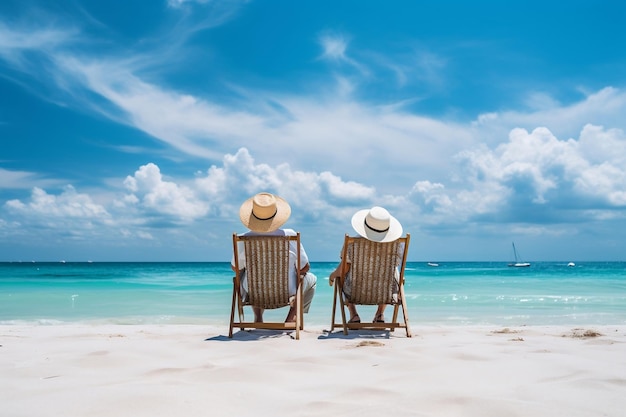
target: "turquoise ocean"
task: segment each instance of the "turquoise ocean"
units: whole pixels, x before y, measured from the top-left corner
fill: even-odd
[[[65,323],[150,324],[203,324],[227,328],[232,298],[232,273],[229,263],[75,263],[11,262],[0,264],[0,324],[61,324]],[[512,268],[501,262],[450,262],[432,266],[422,262],[408,262],[406,273],[406,289],[411,327],[427,326],[484,325],[507,326],[540,325],[611,325],[626,324],[626,262],[581,262],[572,267],[564,262],[534,262],[530,268]],[[316,295],[305,323],[323,327],[330,324],[333,295],[332,289],[328,284],[328,276],[336,263],[312,262],[312,272],[318,276]],[[286,314],[286,309],[266,313],[268,319]],[[363,307],[360,313],[363,320],[369,319],[370,307]]]

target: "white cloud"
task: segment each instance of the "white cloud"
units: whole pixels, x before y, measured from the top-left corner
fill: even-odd
[[[250,196],[261,191],[269,191],[282,196],[299,209],[297,215],[316,217],[320,211],[332,210],[332,205],[349,206],[373,200],[375,196],[374,188],[352,181],[344,181],[339,177],[329,172],[318,172],[296,170],[286,163],[274,166],[256,163],[248,150],[242,147],[233,155],[226,155],[223,159],[223,167],[212,166],[207,172],[206,176],[196,178],[195,182],[200,195],[222,207],[216,210],[224,216],[231,216],[241,203]]]
[[[269,191],[285,197],[294,209],[291,221],[295,224],[304,224],[304,219],[316,226],[323,224],[339,224],[343,227],[353,211],[385,201],[387,197],[378,195],[374,188],[354,181],[345,181],[330,172],[303,171],[294,169],[288,164],[273,165],[256,163],[247,149],[243,148],[236,153],[224,155],[222,166],[213,165],[204,173],[197,173],[192,181],[187,178],[165,178],[159,167],[153,163],[144,164],[132,175],[127,176],[117,194],[90,195],[78,192],[70,185],[57,195],[38,188],[34,189],[29,199],[23,200],[14,199],[6,202],[0,215],[0,226],[3,236],[20,234],[25,241],[46,231],[71,240],[98,235],[101,241],[111,241],[118,245],[130,244],[134,240],[149,241],[153,244],[171,244],[205,240],[207,234],[217,239],[241,228],[237,215],[240,203],[259,191]],[[217,224],[206,230],[207,222]],[[103,202],[96,205],[95,200]]]
[[[321,183],[325,185],[330,196],[339,199],[343,199],[349,201],[368,200],[375,196],[375,191],[374,187],[369,187],[353,181],[343,182],[341,178],[329,172],[322,172],[319,176]]]
[[[623,116],[626,112],[626,91],[615,87],[607,87],[598,91],[586,94],[580,100],[566,104],[562,104],[545,93],[533,92],[530,99],[534,108],[530,111],[512,110],[479,115],[476,121],[472,124],[476,131],[476,135],[486,142],[492,145],[501,142],[503,137],[514,127],[519,127],[528,130],[532,130],[539,126],[547,127],[555,136],[563,138],[576,136],[588,124],[624,129],[626,128],[626,120]]]
[[[0,223],[0,232],[6,242],[13,241],[17,244],[24,245],[58,245],[62,247],[70,242],[87,242],[97,241],[108,233],[109,228],[113,226],[115,220],[104,206],[94,202],[90,195],[79,193],[71,186],[66,186],[60,194],[56,195],[48,193],[44,190],[36,187],[32,191],[29,201],[23,202],[17,199],[6,201],[0,215],[5,218],[3,227]]]
[[[449,222],[477,219],[489,215],[511,222],[570,222],[593,218],[597,219],[621,217],[625,216],[621,209],[626,208],[626,164],[622,164],[626,157],[626,138],[622,131],[614,129],[607,131],[600,127],[588,125],[582,131],[578,140],[571,139],[559,140],[547,128],[538,128],[530,133],[522,129],[512,129],[508,141],[492,149],[481,147],[459,153],[458,161],[465,175],[452,184],[453,189],[447,189],[442,185],[419,180],[413,188],[412,194],[424,213],[446,213],[447,217],[438,217],[436,221]],[[597,143],[597,152],[586,153],[591,143]],[[603,149],[611,149],[611,155],[603,155]]]
[[[626,136],[623,130],[619,129],[606,129],[601,126],[586,124],[580,134],[579,145],[579,151],[590,163],[599,164],[606,162],[619,167],[626,166]]]
[[[159,167],[152,163],[150,163],[139,168],[133,176],[128,176],[123,183],[132,194],[130,196],[126,196],[124,200],[138,206],[141,212],[146,212],[153,214],[165,215],[188,222],[205,215],[208,211],[209,207],[208,203],[198,199],[195,192],[187,186],[177,184],[170,181],[164,181]]]
[[[323,34],[319,40],[323,50],[322,55],[323,58],[334,60],[347,60],[346,52],[348,45],[348,40],[343,36],[339,35],[335,35]]]
[[[10,209],[25,214],[41,218],[76,219],[88,219],[106,222],[110,216],[106,209],[102,206],[93,202],[89,195],[77,193],[73,186],[67,186],[59,196],[51,195],[39,188],[33,188],[30,202],[25,204],[18,200],[9,200],[4,204]]]

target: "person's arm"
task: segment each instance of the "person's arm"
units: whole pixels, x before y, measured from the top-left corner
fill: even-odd
[[[233,271],[233,272],[237,273],[238,272],[234,264],[235,263],[235,259],[233,254],[233,257],[231,259],[231,264],[230,262],[231,268]]]
[[[331,287],[334,283],[335,279],[342,278],[341,274],[341,270],[343,262],[340,262],[336,268],[329,276],[329,284]],[[347,275],[351,265],[349,261],[347,263],[347,269],[345,272],[344,276]],[[339,253],[343,254],[343,250]],[[340,257],[341,259],[341,254]]]
[[[240,241],[237,245],[238,253],[238,257],[240,269],[237,272],[235,265],[235,259],[234,254],[231,258],[231,268],[233,272],[237,273],[245,268],[246,261],[245,258],[245,252],[243,249],[242,243]]]
[[[300,256],[300,265],[303,265],[300,270],[299,272],[299,276],[304,276],[310,269],[310,263],[303,244],[301,242],[300,244],[300,250],[299,248]],[[293,250],[295,254],[296,252],[296,246],[290,243],[290,250]]]
[[[329,276],[329,285],[332,286],[333,286],[335,279],[337,279],[341,277],[341,262],[336,268]]]

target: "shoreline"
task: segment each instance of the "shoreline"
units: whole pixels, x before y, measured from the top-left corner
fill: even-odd
[[[496,327],[532,328],[551,327],[605,327],[609,326],[626,327],[626,320],[620,316],[614,318],[616,322],[607,322],[605,317],[600,316],[596,317],[559,316],[550,318],[539,315],[535,317],[530,315],[505,317],[485,314],[484,317],[467,317],[441,316],[433,315],[427,317],[427,313],[415,308],[409,311],[409,321],[411,328],[429,328]],[[73,317],[63,318],[33,318],[0,320],[0,327],[7,326],[145,326],[201,326],[212,329],[217,332],[227,330],[229,325],[227,314],[214,315],[183,316],[169,315],[151,315],[96,317],[86,317],[81,319]],[[315,312],[311,314],[305,314],[304,321],[305,330],[322,331],[329,329],[331,320],[330,313],[324,314]],[[267,321],[283,321],[287,309],[278,309],[274,311],[266,311],[264,315]],[[360,306],[359,312],[366,322],[372,318],[376,309],[375,306]],[[336,323],[341,321],[341,313],[337,312]],[[246,317],[250,317],[252,312],[246,309]]]
[[[235,333],[233,339],[227,338],[228,327],[199,324],[69,324],[49,325],[23,324],[0,325],[0,396],[5,414],[13,416],[160,416],[183,415],[284,415],[325,416],[333,412],[347,415],[454,416],[620,416],[626,406],[623,391],[626,387],[626,325],[557,326],[426,326],[412,324],[413,337],[407,339],[404,332],[352,331],[345,337],[339,329],[329,335],[322,326],[306,326],[298,342],[288,333],[255,330]]]

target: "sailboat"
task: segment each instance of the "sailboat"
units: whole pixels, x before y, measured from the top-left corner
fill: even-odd
[[[513,251],[515,260],[513,263],[509,263],[508,266],[511,267],[530,267],[531,263],[521,261],[518,256],[514,242],[512,242]]]

